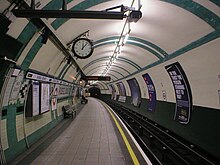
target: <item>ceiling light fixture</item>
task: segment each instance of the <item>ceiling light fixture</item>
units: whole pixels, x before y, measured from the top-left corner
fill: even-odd
[[[129,35],[131,31],[130,24],[130,22],[137,22],[142,16],[142,14],[140,10],[142,6],[140,2],[140,0],[138,0],[138,10],[135,10],[134,6],[133,8],[134,0],[133,1],[131,7],[127,7],[122,5],[120,6],[114,7],[116,8],[110,8],[106,10],[108,10],[115,9],[119,7],[121,7],[121,10],[128,12],[128,17],[127,17],[121,33],[119,38],[116,44],[115,50],[114,50],[112,55],[110,57],[109,55],[109,60],[106,64],[106,68],[104,70],[101,75],[104,76],[108,73],[113,63],[115,63],[121,53],[122,49],[122,48],[126,43],[129,38]]]

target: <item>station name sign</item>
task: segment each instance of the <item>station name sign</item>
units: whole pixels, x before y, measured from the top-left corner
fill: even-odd
[[[82,79],[86,81],[110,81],[111,79],[111,77],[109,76],[83,76]]]

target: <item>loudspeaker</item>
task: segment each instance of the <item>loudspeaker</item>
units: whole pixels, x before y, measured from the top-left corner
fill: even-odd
[[[131,12],[129,16],[129,22],[137,22],[142,16],[142,12],[141,11],[137,11],[135,10]]]

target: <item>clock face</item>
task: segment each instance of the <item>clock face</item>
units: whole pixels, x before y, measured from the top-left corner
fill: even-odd
[[[78,39],[74,42],[72,46],[72,50],[75,56],[79,58],[83,59],[87,58],[91,56],[93,52],[93,45],[91,41],[89,39],[85,38],[80,38]]]

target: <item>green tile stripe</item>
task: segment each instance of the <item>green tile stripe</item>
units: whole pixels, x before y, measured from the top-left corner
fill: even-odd
[[[108,86],[104,83],[99,81],[95,84],[100,84],[103,88],[104,90],[108,89]],[[105,88],[106,85],[107,88]]]
[[[126,41],[126,46],[128,44],[142,48],[150,52],[158,58],[161,59],[163,58],[161,55],[154,50],[150,48],[139,43],[133,42],[131,42],[133,41],[128,39],[127,43]],[[108,41],[101,43],[97,45],[94,45],[94,48],[99,48],[97,47],[104,46],[110,44],[115,44],[116,41],[111,40],[109,41]]]
[[[124,71],[129,74],[131,73],[127,71],[127,70],[120,66],[116,65],[112,65],[110,66],[118,68]],[[102,65],[97,66],[91,69],[101,68],[100,67],[106,66],[106,64],[102,64]],[[88,73],[89,72],[85,73],[87,76]],[[88,67],[87,66],[87,68],[88,68]]]
[[[64,1],[58,0],[54,0],[50,1],[46,6],[45,5],[43,9],[46,10],[51,10],[49,9],[57,10],[62,8],[62,2]],[[74,0],[67,0],[67,3],[69,3]]]
[[[65,71],[69,64],[66,63],[60,72],[58,76],[59,79],[62,75],[64,71]]]
[[[99,86],[100,90],[105,89],[103,84],[97,82],[95,83]]]
[[[109,59],[109,57],[102,57],[100,58],[99,58],[95,60],[92,61],[83,67],[82,70],[84,70],[88,67],[94,64],[95,66],[96,64],[96,62],[105,61]],[[133,66],[134,67],[138,70],[138,69],[142,69],[141,68],[139,65],[138,67],[133,64],[137,64],[132,62],[132,61],[125,58],[122,58],[120,57],[116,60],[121,61]],[[80,74],[78,73],[76,76],[76,80]]]
[[[18,40],[24,44],[24,48],[22,49],[21,50],[17,56],[17,58],[18,58],[28,42],[38,30],[30,21],[27,26],[23,29],[22,33],[19,35]],[[22,68],[25,70],[28,69],[31,63],[39,50],[43,44],[40,44],[42,43],[38,41],[41,40],[41,35],[36,42],[35,42],[33,46],[29,52],[27,56],[24,60],[22,64]],[[57,10],[61,8],[62,6],[62,1],[58,0],[54,0],[50,2],[42,9],[46,9],[46,10],[50,9]],[[68,2],[71,2],[71,0],[68,0]]]
[[[220,30],[212,32],[201,38],[195,41],[184,47],[169,55],[169,59],[170,57],[173,58],[180,55],[185,53],[200,46],[205,44],[216,39],[220,37]]]
[[[219,29],[219,17],[216,17],[216,15],[202,6],[196,3],[189,0],[185,0],[183,4],[182,5],[182,1],[178,0],[163,0],[166,2],[174,4],[187,10],[195,14],[208,23],[216,29]],[[33,36],[34,32],[36,32],[36,27],[32,29],[31,26],[34,26],[29,23],[28,26],[26,26],[21,34],[18,38],[22,39],[26,38],[28,39],[25,39],[26,42],[30,40],[31,36]],[[104,1],[98,0],[99,1],[87,2],[83,2],[73,7],[71,10],[83,10],[98,4],[101,3],[106,2],[108,1]],[[61,8],[61,2],[57,0],[54,0],[47,5],[46,4],[45,9],[57,9]],[[55,27],[55,29],[62,25],[62,24],[66,22],[65,18],[61,20],[57,19],[51,24],[57,24]],[[34,49],[33,54],[34,52],[38,53],[37,49]],[[34,59],[35,55],[32,55],[32,60]],[[24,63],[31,63],[31,61],[26,62],[25,60]],[[192,8],[188,7],[190,3],[191,6],[192,4]],[[28,36],[27,32],[31,33]],[[199,12],[197,12],[197,7],[199,10]],[[18,56],[16,57],[18,58],[21,52],[20,52]],[[24,66],[27,67],[28,65]],[[67,2],[72,2],[70,1],[69,1]],[[24,33],[25,31],[25,35]]]
[[[209,0],[218,6],[220,7],[220,1],[218,0]]]
[[[126,102],[124,103],[112,100],[110,94],[102,94],[102,98],[112,101],[125,107],[132,110],[137,113],[145,116],[151,120],[172,131],[199,147],[206,151],[206,153],[208,152],[220,160],[220,140],[219,142],[220,136],[219,131],[212,131],[215,130],[219,130],[220,121],[219,118],[220,113],[219,109],[212,108],[208,107],[197,106],[193,105],[193,115],[190,120],[190,124],[186,125],[179,124],[178,122],[173,120],[173,118],[175,107],[175,103],[171,102],[166,102],[157,100],[156,105],[156,109],[154,113],[149,113],[147,110],[149,99],[143,98],[141,99],[141,103],[140,107],[133,107],[130,103],[131,96],[127,96]],[[217,161],[216,164],[220,164]],[[203,122],[208,121],[210,122]]]
[[[207,22],[209,24],[216,29],[220,29],[220,18],[210,11],[204,7],[190,0],[183,0],[185,1],[179,0],[164,0],[162,1],[167,2],[176,5],[185,9],[191,12]],[[29,41],[36,31],[36,27],[33,27],[33,26],[30,22],[24,29],[23,31],[18,38],[21,42],[25,44],[26,43]],[[73,7],[71,10],[84,10],[95,5],[105,2],[109,1],[108,0],[104,1],[100,0],[96,0],[98,1],[87,2],[85,1]],[[57,9],[61,8],[61,2],[58,0],[54,0],[47,5],[46,5],[44,9]],[[64,23],[67,21],[64,19],[57,19],[51,24],[54,24],[54,27],[56,29]],[[18,58],[21,52],[17,55],[17,59]],[[27,61],[30,63],[31,63],[31,61]],[[58,25],[55,26],[55,23],[56,24]],[[36,49],[35,52],[37,52]],[[25,60],[24,63],[26,63]],[[67,1],[70,2],[72,1]]]
[[[40,154],[42,154],[43,151],[48,148],[48,146],[52,144],[62,133],[71,123],[71,120],[66,120],[68,121],[64,121],[61,126],[58,127],[60,128],[56,128],[49,133],[46,138],[43,138],[44,141],[33,150],[27,154],[27,156],[20,161],[17,165],[31,164]]]
[[[17,107],[14,105],[9,105],[7,108],[7,116],[6,121],[7,135],[9,148],[10,148],[16,144],[18,140],[17,141],[16,126],[16,111]]]
[[[54,120],[52,121],[46,125],[42,127],[27,137],[28,141],[30,145],[37,141],[38,140],[50,130],[55,126],[58,124],[58,120]]]
[[[21,65],[21,69],[23,70],[27,70],[30,66],[37,53],[39,50],[43,45],[41,42],[42,38],[40,35],[37,40],[35,42],[31,49],[29,51],[22,63]]]
[[[110,69],[109,72],[114,72],[122,76],[123,78],[124,76],[124,75],[116,70],[112,69]]]
[[[128,40],[126,44],[130,44],[136,46],[137,46],[146,50],[150,52],[154,55],[159,59],[163,59],[163,57],[158,53],[152,49],[143,45],[138,43],[134,43]],[[141,54],[144,55],[146,54]]]
[[[118,77],[110,73],[112,71],[110,71],[105,75],[108,76],[108,75],[114,77],[116,80],[119,79]]]
[[[212,32],[205,36],[199,39],[184,47],[171,54],[166,58],[162,60],[160,60],[149,65],[144,67],[141,69],[135,72],[134,72],[131,74],[115,81],[109,82],[111,83],[106,83],[109,84],[114,83],[123,79],[125,79],[141,72],[148,69],[158,65],[164,62],[181,55],[189,51],[199,47],[220,37],[220,30]]]
[[[108,37],[95,41],[94,42],[94,47],[96,47],[100,44],[104,42],[106,42],[114,40],[116,42],[119,38],[119,36],[110,36],[112,37]]]
[[[17,40],[21,42],[22,44],[23,42],[23,45],[21,49],[16,56],[16,59],[15,57],[16,61],[20,56],[23,51],[27,45],[28,43],[37,31],[37,28],[30,22],[29,22],[22,31],[18,37]]]
[[[26,146],[25,140],[24,139],[18,142],[17,140],[13,145],[9,146],[11,147],[9,148],[4,151],[5,155],[7,161],[9,161],[16,157],[18,155],[23,152],[27,149]],[[61,119],[57,119],[59,120],[54,120],[41,128],[36,131],[32,134],[27,137],[30,145],[34,143],[38,140],[44,135],[61,121]]]
[[[192,13],[200,18],[206,22],[216,30],[220,29],[220,17],[219,17],[211,11],[206,8],[203,6],[191,0],[160,0],[162,1],[170,3],[180,7]]]
[[[193,0],[160,0],[162,1],[173,4],[182,8],[196,15],[200,18],[205,21],[211,26],[215,29],[219,29],[220,27],[220,18],[215,14],[211,11],[197,3],[192,1]],[[109,1],[109,0],[95,0],[93,1],[85,1],[77,5],[70,9],[71,10],[84,10],[98,4]],[[56,19],[52,24],[52,26],[56,29],[57,29],[63,24],[70,19]],[[216,2],[215,0],[214,2]]]
[[[27,149],[25,140],[22,140],[16,143],[16,144],[5,150],[4,151],[5,156],[6,160],[6,162],[10,162],[12,160]]]
[[[84,1],[78,4],[70,9],[68,10],[85,10],[96,5],[106,2],[111,1],[109,0],[95,0],[91,1]],[[52,25],[54,29],[58,29],[61,26],[70,19],[58,18],[57,19],[53,21],[51,25]]]
[[[111,70],[105,75],[108,76],[109,75],[115,78],[116,80],[119,79],[117,76],[110,73],[111,71]],[[94,72],[89,75],[92,75],[96,73],[97,74],[101,74],[103,71],[97,73],[97,71]]]
[[[23,30],[17,39],[24,44],[23,48],[21,49],[17,56],[17,60],[19,57],[26,45],[38,30],[32,22],[29,22]],[[62,1],[58,0],[54,0],[50,2],[42,9],[46,9],[46,10],[50,9],[57,10],[55,9],[60,9],[62,6]],[[68,0],[68,2],[70,2],[73,0]]]
[[[124,68],[120,66],[116,65],[110,65],[113,67],[119,68],[128,73],[129,75],[130,73],[130,72]]]
[[[163,57],[161,56],[166,56],[169,54],[163,50],[163,49],[156,45],[150,42],[140,38],[134,37],[129,37],[127,43],[125,44],[129,44],[137,46],[149,51],[150,52],[155,55],[160,59]],[[113,44],[117,42],[119,38],[119,36],[112,36],[114,37],[109,37],[101,39],[95,42],[94,43],[94,48],[101,46],[103,46],[107,44]],[[160,52],[160,54],[158,53],[156,52]],[[132,42],[135,41],[137,42]],[[138,42],[140,43],[135,43]],[[148,46],[143,46],[146,45]]]
[[[97,71],[99,72],[105,70],[105,68],[101,70],[99,68],[104,66],[105,67],[107,66],[105,65],[101,66],[98,66],[89,70],[89,71],[84,74],[88,76],[92,74],[90,74],[91,72],[96,70]],[[99,70],[97,70],[97,69],[98,69]],[[94,73],[95,72],[93,72],[93,73]]]
[[[75,77],[77,80],[80,75],[80,72],[78,72]]]
[[[72,64],[73,63],[69,64],[65,71],[63,73],[61,77],[62,80],[70,68]]]
[[[120,57],[116,60],[119,61],[124,62],[132,66],[138,70],[142,68],[139,66],[139,65],[132,61],[128,59],[121,57]],[[108,61],[109,57],[107,56],[103,57],[97,59],[90,62],[81,69],[84,70],[89,66],[92,64],[96,64],[97,62],[104,61]]]
[[[164,56],[168,56],[168,53],[160,47],[154,44],[153,43],[140,38],[134,37],[129,37],[129,40],[133,40],[141,43],[149,46],[150,47],[151,47],[159,52]]]
[[[124,75],[116,70],[112,69],[109,71],[112,71],[122,76],[123,78],[124,76]],[[90,70],[85,74],[87,75],[91,75],[89,73],[93,71],[98,68],[100,68],[100,66],[95,68],[94,68]],[[102,67],[103,67],[103,66],[102,65]],[[104,69],[103,68],[103,70],[104,70]],[[100,70],[99,69],[99,71],[100,71]]]
[[[52,121],[55,120],[55,111],[57,110],[51,111],[53,110],[50,110],[51,116]],[[52,109],[51,107],[50,109]]]
[[[24,44],[23,45],[23,46],[19,53],[17,54],[16,59],[18,59],[27,44],[34,35],[38,30],[30,21],[23,30],[17,39]],[[27,56],[24,60],[22,64],[24,70],[28,69],[28,68],[33,60],[37,53],[40,49],[42,45],[39,41],[39,39],[38,37],[38,41],[35,42],[33,46],[29,52]],[[74,9],[86,9],[94,5],[96,5],[106,1],[102,1],[98,0],[97,1],[87,2],[83,2],[75,6]],[[53,0],[44,7],[43,9],[54,9],[52,10],[60,9],[62,6],[62,1],[58,0]],[[62,19],[61,18],[61,22],[66,22]],[[56,22],[58,21],[57,19],[54,21],[56,25]],[[68,2],[68,3],[72,1],[70,0],[66,1]]]

